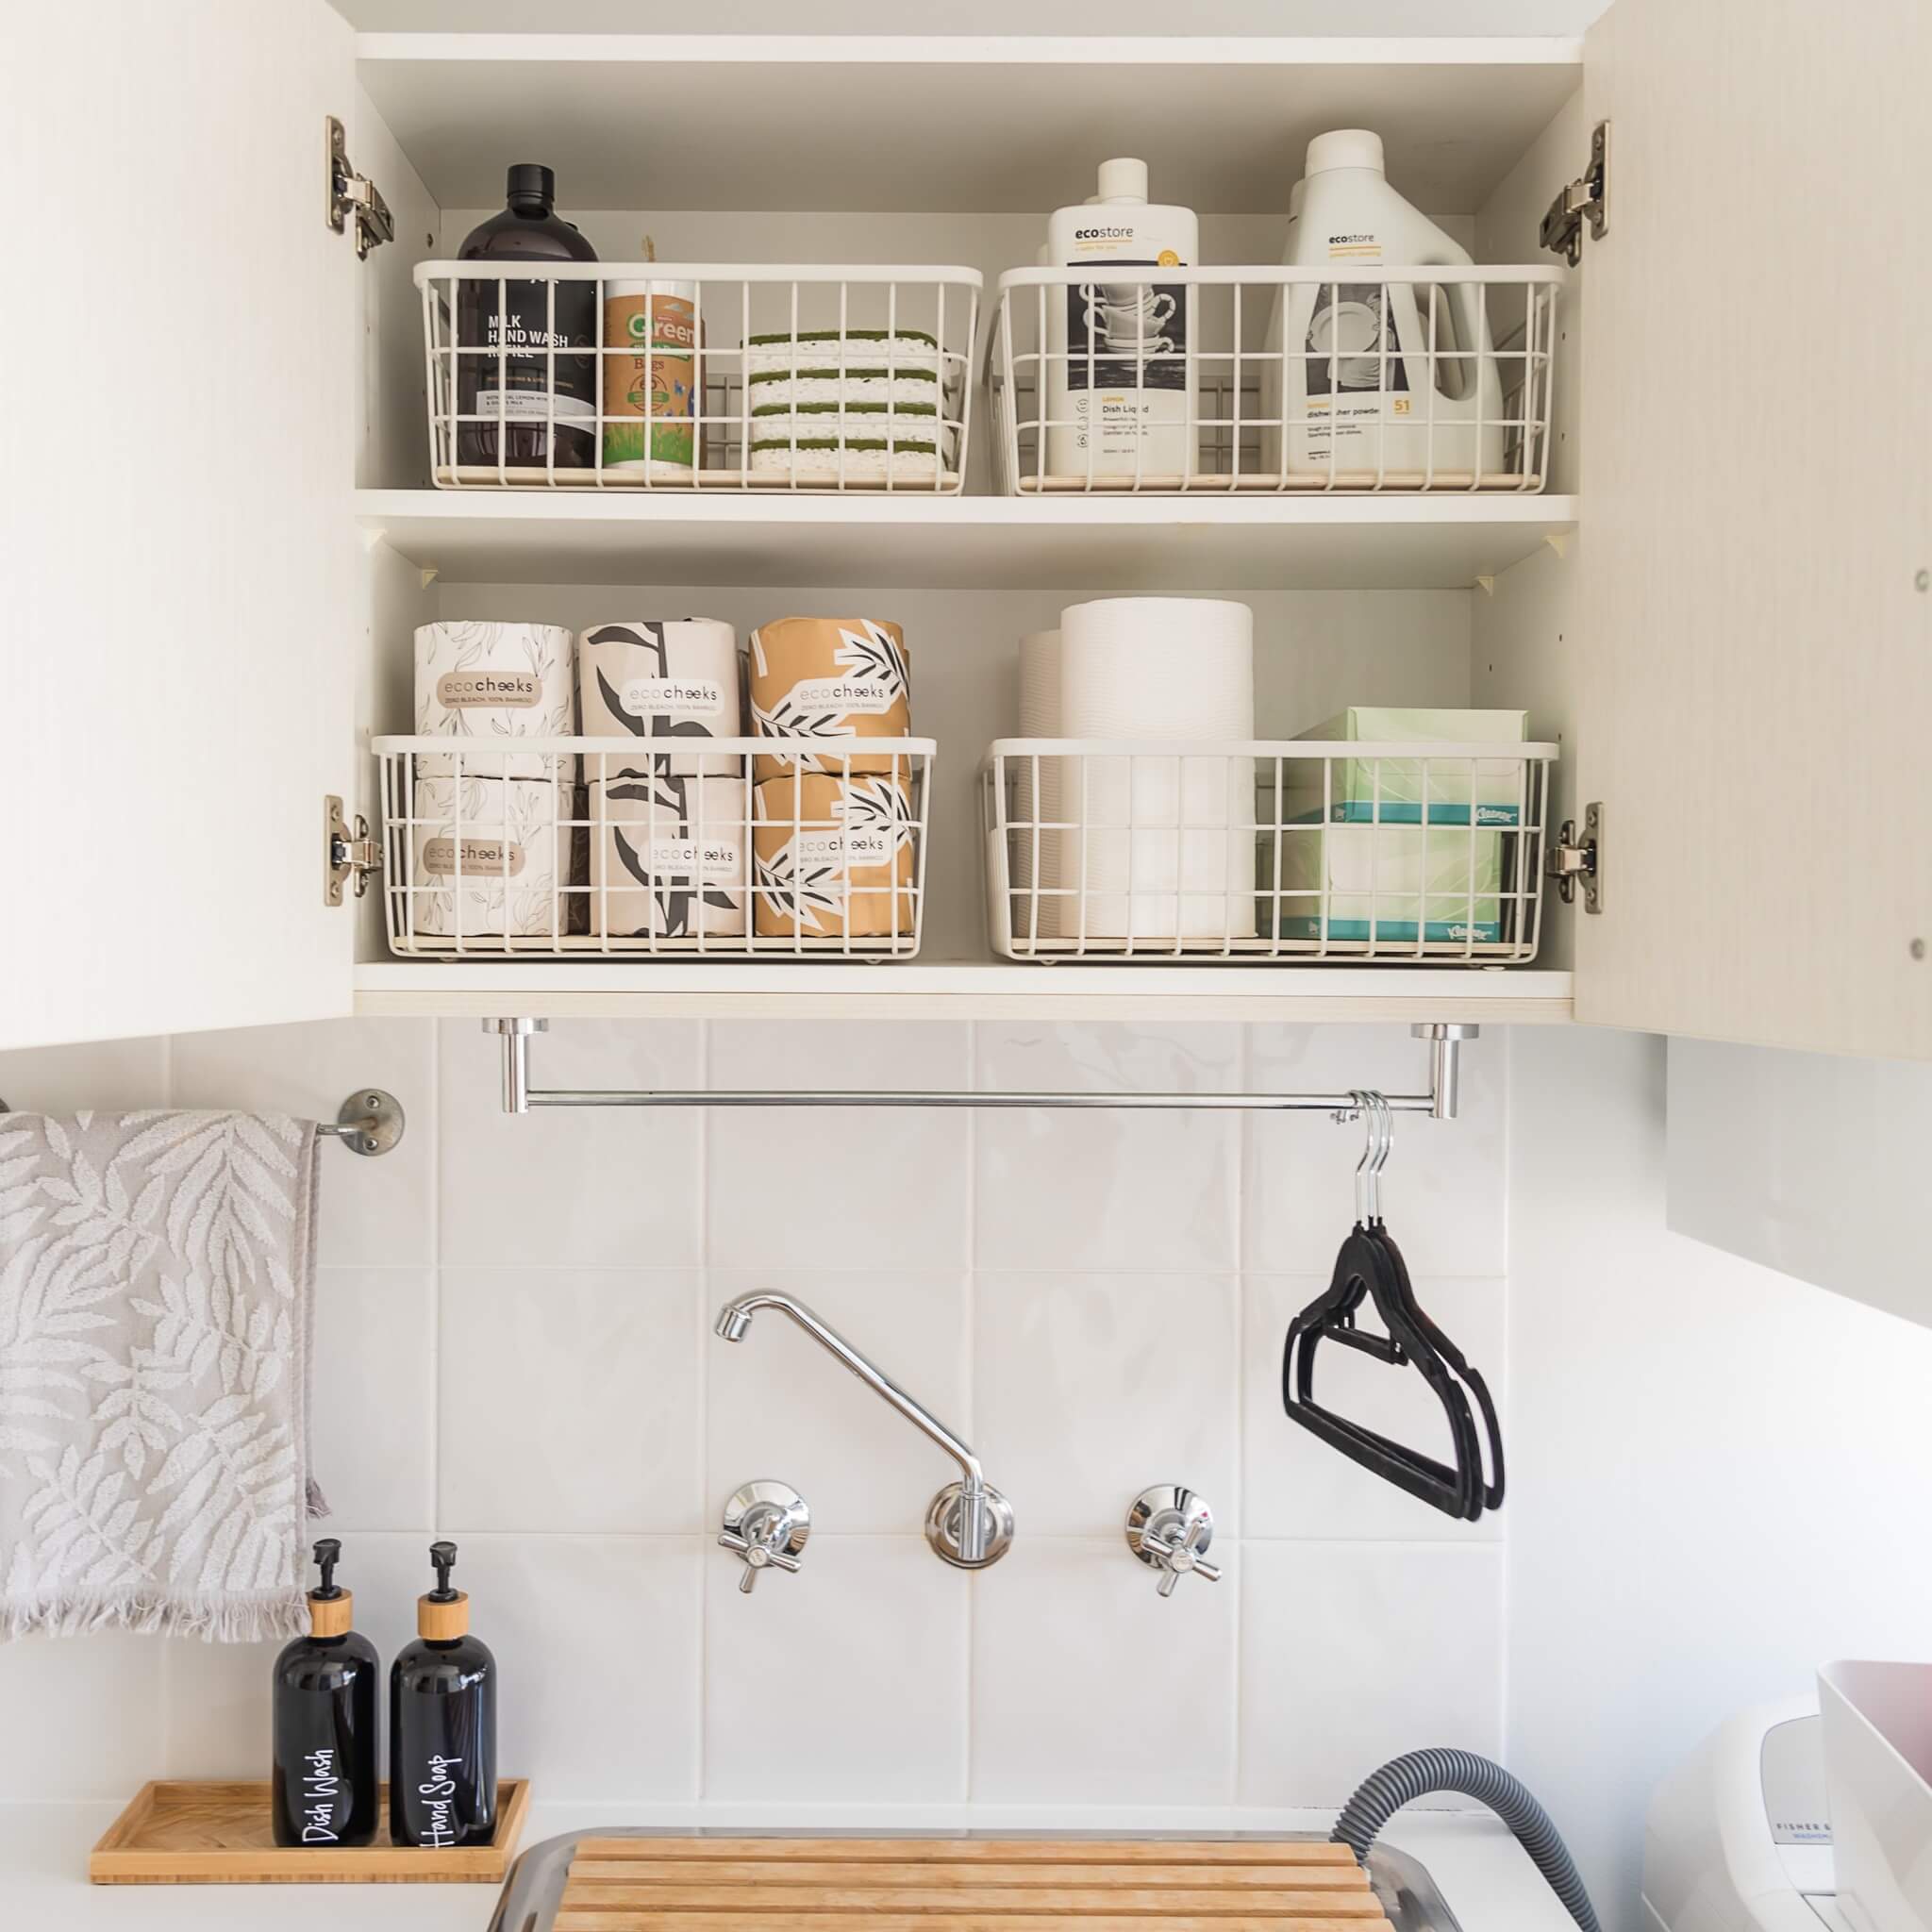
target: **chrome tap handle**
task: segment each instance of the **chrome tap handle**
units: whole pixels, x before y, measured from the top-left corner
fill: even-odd
[[[1206,1522],[1197,1520],[1190,1524],[1184,1538],[1178,1543],[1170,1538],[1142,1532],[1141,1548],[1153,1550],[1159,1558],[1163,1573],[1158,1586],[1158,1595],[1171,1597],[1183,1574],[1197,1574],[1211,1583],[1221,1580],[1222,1569],[1201,1556],[1204,1540],[1212,1533]]]
[[[1158,1595],[1170,1598],[1184,1575],[1194,1574],[1212,1584],[1221,1580],[1223,1570],[1205,1557],[1213,1535],[1213,1516],[1208,1505],[1195,1493],[1180,1485],[1157,1485],[1141,1492],[1130,1508],[1124,1528],[1129,1548],[1141,1561],[1159,1571]]]
[[[774,1568],[796,1574],[802,1567],[801,1555],[809,1532],[810,1511],[800,1494],[783,1482],[761,1480],[741,1486],[727,1501],[718,1543],[740,1557],[743,1566],[739,1587],[741,1593],[750,1593],[764,1569]]]
[[[765,1539],[750,1540],[734,1532],[727,1531],[720,1534],[719,1544],[741,1556],[744,1565],[739,1587],[741,1593],[750,1593],[754,1589],[760,1572],[768,1566],[796,1574],[802,1568],[801,1560],[776,1548]]]

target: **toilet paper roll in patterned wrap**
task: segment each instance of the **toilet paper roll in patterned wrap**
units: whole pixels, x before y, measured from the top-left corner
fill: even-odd
[[[865,752],[855,741],[906,737],[910,730],[909,663],[902,628],[893,622],[862,618],[793,618],[781,619],[755,629],[751,638],[750,697],[753,735],[760,739],[822,740],[829,756],[816,757],[808,750],[755,756],[755,777],[760,781],[780,777],[794,770],[840,774],[894,772],[893,754]],[[898,770],[904,772],[904,754],[899,754]]]
[[[568,931],[573,895],[568,894],[573,790],[544,780],[425,777],[415,783],[411,833],[412,870],[407,912],[418,936],[472,939],[557,936]]]
[[[415,631],[415,687],[418,733],[465,740],[461,776],[543,779],[561,763],[566,782],[575,778],[575,760],[536,754],[496,755],[508,740],[575,735],[575,700],[572,632],[560,626],[537,624],[469,622],[424,625]],[[458,759],[423,753],[416,761],[417,776],[456,776]]]
[[[672,776],[732,776],[742,773],[741,758],[696,749],[690,741],[742,735],[741,664],[734,627],[716,619],[619,620],[591,626],[578,635],[576,659],[583,735],[667,741],[653,748],[649,768]],[[601,761],[593,756],[586,760],[584,776],[592,783],[601,780]]]
[[[588,786],[590,830],[590,931],[594,935],[659,937],[743,936],[746,928],[748,787],[743,777],[670,776],[646,768],[614,769],[609,780]]]
[[[913,891],[915,826],[910,798],[903,785],[889,776],[860,775],[848,781],[808,773],[762,783],[754,789],[754,931],[771,937],[851,938],[910,935],[918,930]]]

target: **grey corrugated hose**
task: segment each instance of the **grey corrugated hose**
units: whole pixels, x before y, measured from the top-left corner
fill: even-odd
[[[1471,1797],[1491,1808],[1514,1834],[1583,1932],[1600,1932],[1597,1917],[1571,1855],[1543,1807],[1522,1782],[1501,1766],[1478,1755],[1459,1749],[1433,1748],[1407,1753],[1387,1763],[1361,1783],[1339,1816],[1329,1840],[1348,1844],[1360,1863],[1366,1863],[1369,1849],[1393,1812],[1415,1799],[1434,1792],[1453,1792]]]

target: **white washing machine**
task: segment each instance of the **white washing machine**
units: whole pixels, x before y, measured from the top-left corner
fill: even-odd
[[[1854,1932],[1838,1905],[1818,1703],[1815,1695],[1747,1708],[1722,1725],[1657,1789],[1646,1820],[1643,1878],[1646,1932]]]

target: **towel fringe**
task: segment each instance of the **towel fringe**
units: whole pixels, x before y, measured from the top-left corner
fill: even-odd
[[[305,1634],[310,1621],[304,1592],[280,1589],[267,1591],[225,1591],[212,1595],[160,1596],[116,1592],[63,1591],[42,1597],[0,1599],[0,1636],[14,1640],[32,1634],[69,1638],[105,1629],[195,1638],[210,1643],[248,1643]]]

